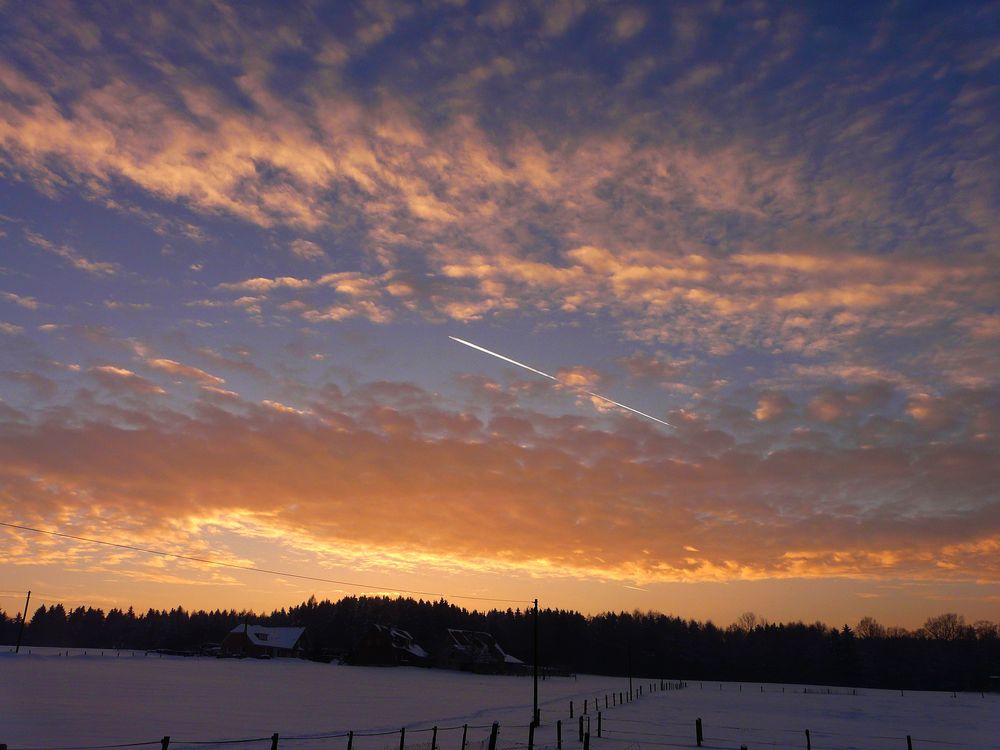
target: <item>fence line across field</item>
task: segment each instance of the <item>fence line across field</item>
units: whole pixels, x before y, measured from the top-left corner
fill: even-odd
[[[753,746],[811,750],[851,750],[847,747],[825,744],[826,740],[878,740],[895,742],[900,749],[913,750],[914,739],[911,735],[897,736],[849,734],[838,732],[715,724],[708,727],[712,732],[739,733],[739,737],[706,735],[703,718],[685,721],[615,717],[609,729],[603,714],[615,708],[622,708],[646,694],[688,688],[689,682],[659,680],[640,685],[636,689],[583,699],[580,711],[575,713],[576,701],[568,700],[568,717],[577,721],[558,720],[547,725],[556,729],[556,742],[535,742],[535,729],[541,726],[539,713],[530,723],[503,725],[503,730],[527,730],[527,741],[500,739],[501,723],[406,727],[388,730],[337,730],[333,732],[282,736],[278,733],[260,737],[208,740],[176,740],[167,735],[158,740],[111,744],[24,748],[14,748],[0,742],[0,750],[111,750],[160,746],[160,750],[167,750],[174,745],[189,748],[208,748],[227,745],[270,744],[270,750],[283,750],[303,742],[302,747],[315,748],[317,742],[339,740],[338,749],[359,750],[354,741],[398,735],[400,741],[382,745],[376,750],[451,750],[439,741],[440,734],[462,731],[458,750],[563,750],[564,743],[582,745],[582,750],[590,750],[591,737],[628,744],[616,750],[641,750],[642,745],[657,747],[720,747],[716,743],[742,742],[741,748],[746,748],[745,732],[767,732],[799,735],[800,741],[774,741],[761,738],[752,741]],[[987,749],[977,745],[954,741],[917,738],[919,744],[945,747]],[[635,729],[634,724],[654,729],[689,728],[682,734]],[[431,734],[429,742],[406,742],[407,736]],[[469,731],[478,732],[489,729],[488,737],[469,737]],[[820,738],[824,744],[813,744],[813,738]],[[994,745],[989,750],[1000,750],[1000,745]],[[853,691],[840,694],[857,695]]]

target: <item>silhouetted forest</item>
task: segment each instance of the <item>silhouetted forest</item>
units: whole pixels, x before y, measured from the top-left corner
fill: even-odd
[[[574,611],[544,609],[540,613],[540,653],[543,666],[581,673],[626,675],[630,666],[635,676],[707,680],[799,683],[908,689],[986,690],[990,675],[1000,674],[1000,626],[987,620],[968,625],[960,615],[950,613],[931,618],[916,632],[882,625],[868,617],[851,627],[832,628],[820,623],[771,624],[747,612],[728,628],[651,612],[614,613],[586,616]],[[469,611],[449,603],[373,597],[349,597],[336,602],[311,600],[290,608],[263,614],[241,611],[134,610],[78,608],[67,611],[62,605],[37,608],[25,628],[22,645],[101,648],[196,650],[210,643],[219,643],[228,631],[246,621],[275,626],[306,626],[312,656],[345,654],[372,622],[408,629],[417,641],[432,651],[441,643],[447,627],[489,631],[508,652],[531,662],[532,614],[530,610]],[[10,616],[0,610],[0,643],[15,643],[21,615]]]

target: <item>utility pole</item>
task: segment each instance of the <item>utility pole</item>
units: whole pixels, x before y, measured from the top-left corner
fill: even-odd
[[[538,702],[539,657],[539,621],[538,600],[536,597],[534,604],[533,637],[534,653],[533,676],[533,707],[532,726],[540,726],[540,721]]]
[[[16,644],[15,653],[19,653],[19,650],[25,625],[27,613],[31,595],[31,591],[29,589],[27,596],[19,630]]]
[[[633,700],[632,671],[631,648],[630,638],[627,643],[627,666],[629,685],[629,701]]]

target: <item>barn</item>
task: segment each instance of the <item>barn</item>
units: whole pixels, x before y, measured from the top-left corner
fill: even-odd
[[[393,626],[373,624],[361,638],[348,658],[348,662],[355,665],[386,666],[430,666],[430,660],[428,652],[420,646],[409,632]]]
[[[226,635],[221,644],[220,653],[224,656],[275,657],[295,657],[301,655],[305,648],[305,627],[270,627],[246,623],[236,627]]]
[[[525,672],[528,668],[521,660],[505,652],[490,633],[456,629],[448,629],[446,645],[438,651],[436,663],[439,667],[484,673],[493,673],[516,674]]]

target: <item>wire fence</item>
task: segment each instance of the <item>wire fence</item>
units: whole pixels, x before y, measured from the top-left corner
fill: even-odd
[[[917,748],[1000,750],[1000,745],[912,736],[908,734],[872,734],[705,722],[701,718],[637,717],[618,711],[646,695],[690,688],[689,682],[661,680],[640,685],[632,692],[625,691],[566,701],[564,713],[546,703],[546,723],[542,725],[540,713],[528,724],[460,724],[427,727],[421,724],[385,730],[332,730],[326,732],[219,739],[191,739],[166,736],[159,739],[115,744],[38,747],[10,747],[0,742],[0,750],[111,750],[146,747],[168,750],[175,748],[196,750],[233,745],[252,747],[256,750],[592,750],[591,741],[609,750],[640,750],[644,748],[705,748],[709,750],[772,748],[779,750],[857,750],[874,746],[913,750]],[[793,691],[802,694],[825,694],[826,689],[804,688]],[[856,695],[856,690],[840,689],[835,694]]]
[[[299,747],[354,750],[447,750],[453,745],[456,750],[507,750],[522,744],[515,742],[498,744],[500,722],[489,724],[469,724],[398,729],[375,731],[357,731],[343,730],[295,735],[281,735],[277,733],[265,736],[221,739],[184,739],[165,736],[159,739],[126,743],[91,745],[69,745],[23,748],[10,747],[0,742],[0,750],[115,750],[123,748],[158,747],[162,750],[173,748],[208,748],[232,745],[254,745],[275,750]],[[445,734],[461,732],[461,741],[445,742]],[[532,728],[530,724],[504,726],[508,730],[524,730]],[[533,744],[533,750],[545,750],[545,744]],[[394,741],[386,742],[391,737]]]

